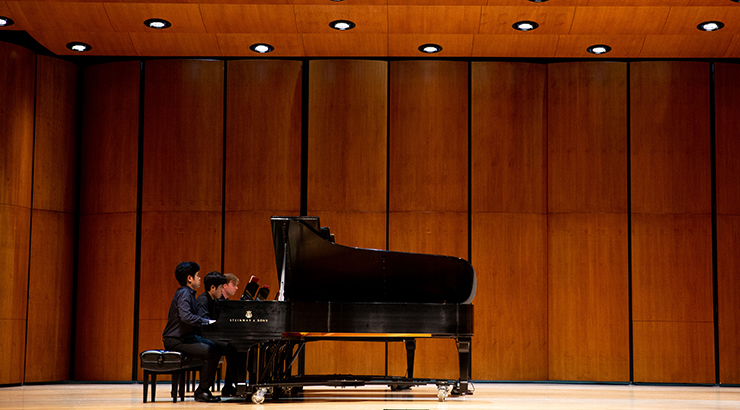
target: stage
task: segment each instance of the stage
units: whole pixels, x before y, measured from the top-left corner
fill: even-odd
[[[379,387],[307,388],[302,396],[274,401],[267,399],[264,404],[256,405],[247,400],[230,398],[220,403],[200,403],[192,401],[192,393],[187,393],[185,402],[172,403],[169,397],[171,386],[167,383],[158,384],[156,403],[143,403],[143,384],[64,383],[60,384],[0,387],[0,409],[104,409],[109,410],[153,408],[160,409],[210,409],[221,408],[244,409],[241,407],[287,410],[331,409],[352,410],[430,410],[435,409],[454,410],[535,409],[560,410],[601,410],[630,409],[643,410],[666,409],[676,410],[727,409],[740,409],[740,387],[665,386],[534,383],[474,383],[475,391],[473,395],[450,397],[444,402],[438,401],[436,387],[418,387],[406,392],[394,392]]]

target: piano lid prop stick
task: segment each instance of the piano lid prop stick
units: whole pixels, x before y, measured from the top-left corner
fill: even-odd
[[[288,240],[287,223],[283,223],[283,236],[284,240],[283,257],[281,273],[280,278],[280,282],[277,300],[280,301],[284,301],[285,299],[284,295],[285,279],[287,258],[288,244]]]

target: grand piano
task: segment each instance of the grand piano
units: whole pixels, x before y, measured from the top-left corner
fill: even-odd
[[[274,300],[219,301],[220,314],[216,322],[202,328],[202,337],[227,342],[249,362],[240,372],[236,395],[251,398],[254,403],[262,403],[267,395],[275,399],[300,392],[304,386],[339,386],[386,385],[395,390],[436,383],[440,402],[450,395],[471,394],[471,342],[473,334],[473,300],[476,289],[476,275],[470,263],[460,258],[349,247],[336,244],[328,228],[320,226],[319,218],[307,216],[271,217],[277,271],[281,286]],[[395,342],[405,342],[407,357],[407,371],[405,376],[306,375],[303,360],[306,344],[317,340],[341,340]],[[459,378],[454,380],[413,378],[415,345],[418,338],[450,338],[455,340],[458,352]]]

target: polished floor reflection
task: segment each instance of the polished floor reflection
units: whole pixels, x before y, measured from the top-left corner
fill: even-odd
[[[0,387],[0,409],[105,409],[109,410],[150,408],[171,409],[257,408],[283,410],[333,409],[352,410],[455,410],[526,409],[569,410],[638,409],[642,410],[663,409],[681,410],[726,409],[740,410],[740,387],[711,387],[689,386],[683,387],[534,383],[476,383],[474,395],[449,398],[443,402],[438,401],[436,387],[418,387],[409,392],[394,392],[378,387],[318,388],[307,388],[302,397],[273,401],[269,399],[259,406],[243,399],[228,399],[220,403],[208,404],[194,402],[191,396],[184,402],[173,403],[169,400],[170,384],[160,383],[157,390],[158,397],[155,403],[143,403],[143,385],[137,384],[64,383],[60,384]]]

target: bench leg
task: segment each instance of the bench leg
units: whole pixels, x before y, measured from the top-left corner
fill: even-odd
[[[179,380],[180,376],[179,372],[175,372],[173,373],[172,374],[172,383],[171,398],[173,399],[173,403],[177,402],[178,392]]]
[[[149,372],[145,370],[144,370],[143,391],[143,403],[147,403],[148,392],[149,376]]]
[[[157,375],[156,373],[152,373],[151,376],[152,376],[151,389],[151,394],[152,400],[150,401],[155,402],[156,400],[156,391],[157,379]]]
[[[188,371],[186,370],[179,373],[179,387],[180,397],[181,401],[184,401],[185,395],[185,388],[186,380],[185,373]]]

